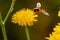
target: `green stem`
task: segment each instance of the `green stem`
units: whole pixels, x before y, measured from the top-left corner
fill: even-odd
[[[10,8],[8,12],[6,17],[5,17],[4,21],[2,20],[1,13],[0,14],[0,23],[3,35],[4,39],[4,40],[8,40],[7,37],[5,26],[5,22],[6,22],[9,16],[13,10],[14,5],[16,0],[12,0],[12,3]]]
[[[30,40],[29,32],[28,27],[25,27],[26,37],[27,35],[27,40]]]
[[[4,39],[5,40],[7,40],[7,36],[5,26],[2,19],[1,14],[0,12],[0,23],[3,35]]]
[[[4,22],[4,24],[7,20],[9,16],[13,10],[14,5],[16,0],[12,0],[12,2],[9,10],[6,17],[5,17]]]
[[[4,40],[8,40],[7,37],[5,26],[4,24],[1,24],[2,33],[3,33]]]

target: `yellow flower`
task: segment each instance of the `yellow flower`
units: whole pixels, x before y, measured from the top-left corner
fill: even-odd
[[[54,35],[49,34],[50,37],[46,37],[46,39],[51,40],[55,40],[53,36]]]
[[[46,39],[51,40],[60,40],[60,32],[52,32],[52,34],[48,35],[51,37],[46,37]]]
[[[12,20],[11,21],[16,24],[18,24],[22,26],[26,26],[27,25],[32,26],[34,21],[35,23],[37,21],[36,18],[37,17],[38,17],[37,13],[36,15],[35,12],[30,9],[23,9],[19,11],[14,14],[13,13]]]
[[[54,26],[56,27],[52,29],[56,32],[60,32],[60,23],[58,23],[58,25]]]
[[[58,12],[58,16],[60,17],[60,9]]]
[[[51,37],[46,37],[46,39],[51,40],[60,40],[60,23],[57,23],[59,24],[55,26],[57,27],[53,28],[54,33],[53,31],[52,34],[48,35]]]

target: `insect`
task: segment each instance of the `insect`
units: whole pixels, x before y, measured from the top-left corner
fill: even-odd
[[[36,5],[36,8],[33,9],[35,13],[39,14],[41,12],[46,15],[49,16],[49,14],[45,11],[47,10],[41,9],[41,3],[39,1]]]

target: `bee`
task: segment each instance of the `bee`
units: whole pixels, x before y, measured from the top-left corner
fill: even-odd
[[[33,9],[34,12],[38,14],[41,12],[42,13],[48,16],[50,15],[45,11],[47,10],[41,9],[41,3],[39,1],[36,5],[36,8]]]

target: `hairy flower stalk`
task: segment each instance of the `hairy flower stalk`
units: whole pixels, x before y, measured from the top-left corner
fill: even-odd
[[[4,39],[5,40],[7,40],[7,36],[6,32],[5,25],[3,22],[1,15],[1,12],[0,14],[0,23],[3,35]]]
[[[15,1],[16,0],[12,0],[12,3],[10,8],[8,12],[6,17],[5,17],[4,21],[2,20],[1,13],[0,14],[0,23],[3,35],[4,40],[8,40],[7,37],[5,26],[5,22],[6,22],[9,16],[13,10],[14,5]]]
[[[25,30],[27,38],[27,40],[30,40],[29,31],[27,25],[30,26],[31,26],[35,23],[34,22],[38,21],[36,19],[36,17],[38,17],[37,13],[36,15],[35,12],[30,9],[23,9],[19,11],[14,14],[13,14],[11,22],[12,22],[19,25],[24,26],[25,26]]]
[[[12,0],[12,2],[9,10],[4,20],[4,24],[5,23],[13,10],[14,5],[16,0]]]
[[[27,26],[26,25],[25,29],[27,40],[30,40],[29,30]]]

